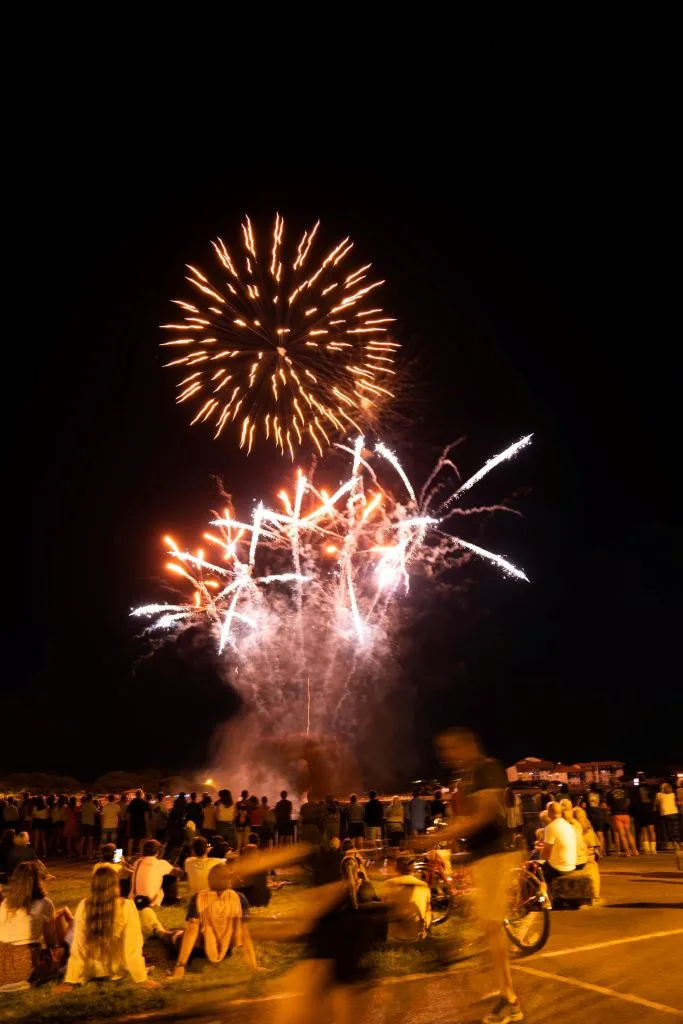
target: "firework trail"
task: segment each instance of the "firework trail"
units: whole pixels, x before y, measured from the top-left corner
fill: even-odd
[[[348,477],[332,492],[298,470],[292,490],[279,491],[280,508],[272,509],[259,501],[250,519],[238,519],[231,505],[216,514],[202,540],[212,552],[182,550],[171,537],[163,538],[170,558],[166,569],[184,581],[191,593],[185,603],[147,604],[133,610],[132,615],[150,619],[148,632],[179,631],[202,622],[213,636],[234,683],[247,702],[269,716],[285,712],[308,730],[345,726],[353,708],[353,692],[360,681],[376,680],[385,673],[400,620],[400,597],[408,592],[411,574],[433,577],[457,565],[466,551],[485,559],[513,578],[527,580],[525,573],[504,557],[445,530],[445,523],[454,516],[494,510],[504,506],[448,510],[453,501],[486,473],[529,443],[531,434],[488,461],[481,470],[455,491],[448,471],[455,468],[446,449],[419,497],[395,454],[379,443],[374,454],[366,449],[360,436],[350,445],[336,446],[351,457]],[[393,471],[398,497],[383,483],[387,465]],[[434,498],[448,483],[449,496],[439,505]]]
[[[161,345],[172,348],[173,358],[164,365],[181,370],[176,401],[193,405],[192,423],[212,422],[217,439],[228,424],[236,424],[240,446],[249,452],[260,435],[294,458],[295,447],[312,446],[322,455],[331,435],[356,429],[392,397],[393,359],[399,346],[390,336],[391,319],[377,304],[374,291],[385,282],[369,278],[370,263],[349,271],[346,262],[354,244],[346,237],[316,262],[312,256],[320,221],[286,254],[284,219],[277,213],[269,244],[259,243],[248,216],[242,226],[242,249],[234,257],[222,239],[211,242],[222,272],[222,282],[213,284],[201,270],[189,264],[187,279],[198,294],[194,302],[173,300],[181,311],[180,321],[161,325],[170,335]]]

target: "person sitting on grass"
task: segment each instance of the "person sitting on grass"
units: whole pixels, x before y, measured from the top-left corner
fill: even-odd
[[[224,859],[208,855],[208,843],[206,838],[198,835],[191,843],[192,855],[185,859],[183,867],[184,874],[188,883],[190,895],[208,888],[208,875],[211,868],[218,864],[224,863]]]
[[[202,950],[207,960],[214,964],[220,963],[236,948],[242,946],[249,966],[255,971],[260,973],[247,923],[249,916],[249,906],[245,897],[232,889],[230,869],[224,864],[213,866],[208,875],[208,889],[193,895],[190,900],[186,921],[186,927],[182,935],[177,963],[172,977],[176,980],[183,978],[189,958],[195,948]]]
[[[146,896],[149,900],[151,906],[160,906],[165,897],[164,880],[177,878],[181,873],[181,868],[173,866],[170,862],[161,858],[161,845],[155,839],[149,839],[144,842],[141,857],[135,864],[131,878],[130,891],[130,898],[137,896]]]
[[[28,832],[22,831],[15,835],[13,839],[13,845],[6,855],[6,873],[9,878],[20,864],[26,862],[34,862],[37,864],[40,877],[43,880],[53,880],[55,876],[50,874],[42,861],[39,860],[33,848],[30,844]]]
[[[82,900],[77,907],[74,923],[74,934],[64,982],[56,991],[69,992],[76,985],[83,984],[91,979],[117,980],[129,976],[144,988],[155,989],[160,987],[159,983],[148,979],[146,966],[142,953],[143,937],[138,912],[133,902],[120,897],[119,877],[113,866],[106,864],[96,868],[92,876],[90,896]]]
[[[116,846],[112,843],[106,843],[102,845],[100,852],[101,858],[93,867],[93,872],[99,867],[104,864],[112,866],[118,872],[121,891],[121,895],[125,897],[129,896],[130,882],[134,869],[132,865],[123,857],[118,863],[113,862],[116,854]]]
[[[240,880],[235,882],[234,889],[245,897],[250,907],[261,907],[269,905],[271,894],[268,884],[268,875],[265,870],[256,874],[251,874],[244,882]],[[244,862],[247,858],[259,855],[258,836],[252,836],[258,842],[250,842],[243,848],[240,861]]]
[[[384,888],[383,896],[390,906],[388,937],[390,941],[411,942],[425,938],[429,930],[432,916],[430,887],[422,880],[412,873],[412,858],[400,856],[395,861],[395,877],[388,879]]]
[[[17,867],[0,903],[0,991],[20,990],[28,987],[31,981],[45,981],[54,976],[63,963],[68,931],[74,918],[68,907],[56,912],[54,905],[48,897],[39,873],[38,861],[21,862]]]

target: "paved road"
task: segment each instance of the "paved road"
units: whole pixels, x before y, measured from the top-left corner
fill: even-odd
[[[614,1019],[621,1024],[669,1024],[683,1021],[683,876],[676,872],[672,855],[661,854],[637,859],[608,859],[602,862],[604,907],[583,911],[553,911],[551,937],[542,953],[514,962],[515,982],[528,1024],[603,1024]],[[490,985],[483,963],[469,965],[446,975],[389,980],[361,997],[353,1021],[357,1024],[477,1024],[491,1003],[484,998]],[[204,1018],[201,1024],[276,1024],[281,1001],[270,999],[228,1006]],[[321,1012],[317,1024],[332,1022]]]

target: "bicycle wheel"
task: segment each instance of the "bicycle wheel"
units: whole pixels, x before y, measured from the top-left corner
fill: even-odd
[[[523,955],[530,955],[542,949],[548,940],[550,929],[550,908],[548,898],[544,893],[540,881],[526,869],[521,869],[516,883],[513,889],[510,908],[504,926],[509,939]]]

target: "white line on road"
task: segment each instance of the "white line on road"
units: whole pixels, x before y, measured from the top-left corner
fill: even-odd
[[[683,928],[679,928],[671,930],[605,941],[588,945],[536,954],[532,959],[545,958],[550,958],[595,950],[607,947],[640,941],[676,935],[683,934]]]
[[[606,987],[529,967],[512,965],[514,970],[534,976],[555,982],[561,982],[604,995],[616,998],[678,1017],[680,1021],[681,1010],[673,1007],[655,1002],[629,993],[622,993]]]

